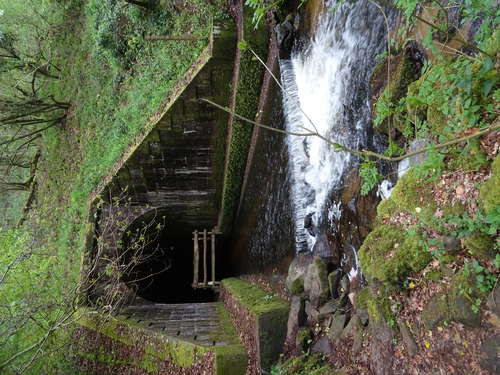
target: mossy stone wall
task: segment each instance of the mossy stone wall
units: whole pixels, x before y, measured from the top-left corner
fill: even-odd
[[[205,97],[224,106],[228,105],[236,44],[235,24],[231,21],[227,20],[216,27],[211,58],[191,82],[186,82],[186,88],[114,177],[110,185],[113,195],[118,195],[125,187],[133,205],[160,208],[167,217],[175,217],[177,221],[194,228],[211,228],[216,225],[220,203],[224,162],[225,143],[228,115],[199,100]]]
[[[269,371],[273,363],[277,361],[282,350],[286,336],[289,307],[287,302],[277,297],[268,295],[265,291],[243,280],[236,278],[222,280],[222,288],[226,289],[228,293],[250,313],[255,321],[255,330],[254,334],[256,339],[258,358],[260,362],[260,367],[262,371]]]
[[[80,313],[81,317],[78,322],[80,327],[77,331],[81,338],[74,340],[77,345],[74,350],[76,355],[84,359],[88,359],[108,365],[118,365],[142,370],[148,373],[157,373],[161,368],[178,369],[186,369],[188,375],[191,369],[196,373],[196,368],[201,366],[211,368],[214,375],[225,375],[229,374],[240,375],[245,374],[247,361],[247,356],[243,347],[240,343],[227,313],[222,305],[218,303],[218,312],[220,324],[219,335],[224,338],[225,344],[217,346],[205,345],[199,345],[192,342],[181,340],[157,330],[149,328],[122,315],[111,318],[82,309]]]

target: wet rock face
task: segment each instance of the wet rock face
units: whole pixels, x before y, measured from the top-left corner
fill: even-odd
[[[279,59],[289,59],[296,39],[298,35],[297,25],[300,21],[297,19],[298,15],[289,14],[284,21],[280,23],[275,27],[275,31],[279,48]]]

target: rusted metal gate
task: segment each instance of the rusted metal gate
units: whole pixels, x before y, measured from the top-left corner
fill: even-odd
[[[193,256],[193,281],[192,288],[217,288],[219,284],[216,280],[215,270],[216,254],[215,255],[216,247],[216,235],[222,234],[215,228],[210,231],[205,230],[201,231],[194,230],[193,235],[193,247],[194,251]],[[208,279],[208,263],[210,263],[211,275],[210,282]],[[202,280],[200,280],[200,257],[202,261]],[[210,243],[210,255],[208,254],[209,241]],[[202,245],[200,249],[200,241]]]

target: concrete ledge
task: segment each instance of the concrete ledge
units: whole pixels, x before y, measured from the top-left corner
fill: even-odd
[[[287,302],[277,297],[267,295],[265,291],[245,281],[235,278],[222,280],[221,287],[221,298],[233,321],[248,352],[250,362],[249,366],[253,369],[255,374],[259,374],[263,371],[270,371],[271,365],[277,361],[282,350],[286,335],[289,306]]]

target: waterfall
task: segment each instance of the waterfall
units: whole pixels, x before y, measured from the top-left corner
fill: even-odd
[[[304,134],[304,128],[315,131],[334,142],[356,149],[366,147],[368,142],[367,128],[370,122],[369,79],[375,64],[375,57],[384,50],[386,31],[383,14],[375,5],[365,0],[343,2],[338,8],[335,1],[329,1],[313,38],[305,49],[293,51],[290,60],[280,60],[282,82],[285,88],[283,99],[287,131]],[[312,250],[319,233],[339,219],[342,213],[340,202],[331,201],[332,193],[339,189],[346,172],[357,162],[357,158],[346,152],[336,152],[332,146],[317,136],[301,137],[289,135],[288,140],[292,204],[294,212],[296,251]]]

